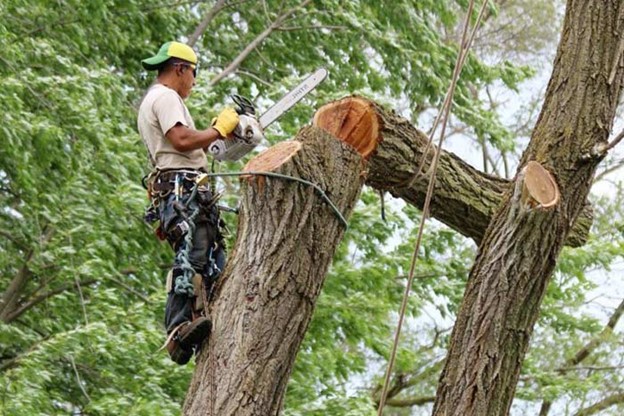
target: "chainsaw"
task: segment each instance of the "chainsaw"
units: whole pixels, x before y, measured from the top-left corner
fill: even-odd
[[[274,122],[323,81],[328,74],[326,69],[320,68],[304,80],[284,96],[258,118],[256,114],[256,109],[252,102],[248,99],[239,95],[232,95],[232,99],[237,106],[236,111],[239,115],[239,123],[233,132],[233,138],[219,139],[213,142],[207,149],[215,159],[223,161],[237,161],[254,149],[265,138],[264,129]]]

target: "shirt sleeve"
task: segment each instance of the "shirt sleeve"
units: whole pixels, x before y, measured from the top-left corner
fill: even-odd
[[[167,91],[154,101],[153,108],[154,113],[159,123],[164,135],[173,127],[179,123],[187,127],[189,127],[185,117],[184,104],[174,91]]]

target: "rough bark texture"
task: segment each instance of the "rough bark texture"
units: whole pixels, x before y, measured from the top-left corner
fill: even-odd
[[[425,153],[428,141],[427,136],[404,118],[362,97],[353,96],[329,103],[319,109],[313,123],[342,139],[353,140],[352,136],[360,132],[352,128],[336,129],[337,125],[349,126],[352,119],[360,119],[363,111],[359,108],[368,106],[377,116],[380,130],[373,133],[378,141],[377,147],[369,158],[369,171],[366,184],[376,189],[389,192],[395,197],[400,198],[413,205],[422,208],[425,199],[429,178],[427,171],[437,147],[430,149],[425,159]],[[433,199],[430,206],[430,215],[464,235],[480,243],[495,212],[502,201],[503,195],[511,186],[511,181],[483,173],[474,168],[452,153],[442,150],[436,177],[436,185]],[[591,206],[587,202],[565,244],[576,247],[586,243],[593,218]],[[414,176],[423,162],[422,174]],[[318,114],[331,113],[333,117],[323,117]],[[346,120],[343,124],[335,120]]]
[[[346,229],[331,208],[312,187],[283,179],[259,176],[251,176],[241,180],[241,208],[239,216],[238,238],[216,292],[216,298],[209,314],[213,322],[213,329],[208,344],[203,347],[184,407],[184,415],[242,416],[247,415],[277,415],[282,407],[283,396],[294,360],[311,318],[315,304],[336,248]],[[320,129],[308,127],[301,130],[295,139],[302,147],[281,144],[266,151],[250,163],[250,170],[261,168],[307,180],[320,186],[345,217],[350,214],[363,184],[364,163],[360,154]]]
[[[533,159],[554,175],[561,193],[560,202],[549,210],[531,209],[522,203],[518,193],[523,175],[517,175],[514,189],[507,192],[485,235],[470,276],[465,294],[451,338],[449,351],[437,393],[433,415],[505,415],[509,412],[522,363],[545,290],[564,242],[587,197],[595,170],[601,156],[587,157],[604,146],[608,138],[621,89],[622,71],[618,45],[624,28],[624,6],[620,0],[569,0],[562,36],[543,109],[529,144],[520,163],[519,171]]]

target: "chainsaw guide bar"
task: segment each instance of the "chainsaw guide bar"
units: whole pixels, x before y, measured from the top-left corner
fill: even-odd
[[[326,68],[320,68],[301,82],[293,89],[285,95],[258,118],[252,103],[248,99],[235,95],[231,97],[238,106],[239,123],[235,129],[232,138],[215,140],[208,148],[216,160],[225,160],[234,161],[238,160],[250,152],[265,138],[264,129],[274,122],[323,81],[328,75]]]

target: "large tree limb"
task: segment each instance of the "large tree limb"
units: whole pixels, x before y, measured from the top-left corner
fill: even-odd
[[[513,189],[507,191],[485,234],[469,277],[465,293],[451,337],[446,364],[440,378],[433,415],[505,415],[509,412],[523,361],[545,292],[565,239],[583,208],[598,164],[604,155],[596,152],[606,144],[620,96],[624,75],[620,65],[611,83],[609,71],[620,58],[615,52],[622,33],[624,5],[620,0],[569,0],[561,40],[542,111],[528,146],[520,162]],[[537,163],[544,168],[559,193],[559,203],[550,207],[534,206],[525,198],[524,187],[528,178],[526,168],[530,162]]]
[[[362,125],[363,116],[376,118],[379,130],[378,144],[367,149],[369,160],[369,173],[365,183],[378,190],[386,191],[421,209],[425,199],[429,177],[427,173],[414,177],[421,163],[425,163],[425,172],[432,161],[435,148],[425,157],[424,151],[428,142],[427,136],[404,118],[362,97],[353,96],[329,103],[319,109],[314,118],[314,124],[326,130],[342,140],[353,140],[357,137],[370,134]],[[503,196],[513,182],[480,172],[452,153],[442,150],[436,177],[436,186],[430,208],[430,215],[480,244],[493,215],[503,200]],[[574,247],[583,245],[587,240],[593,217],[591,208],[587,202],[565,243]]]

